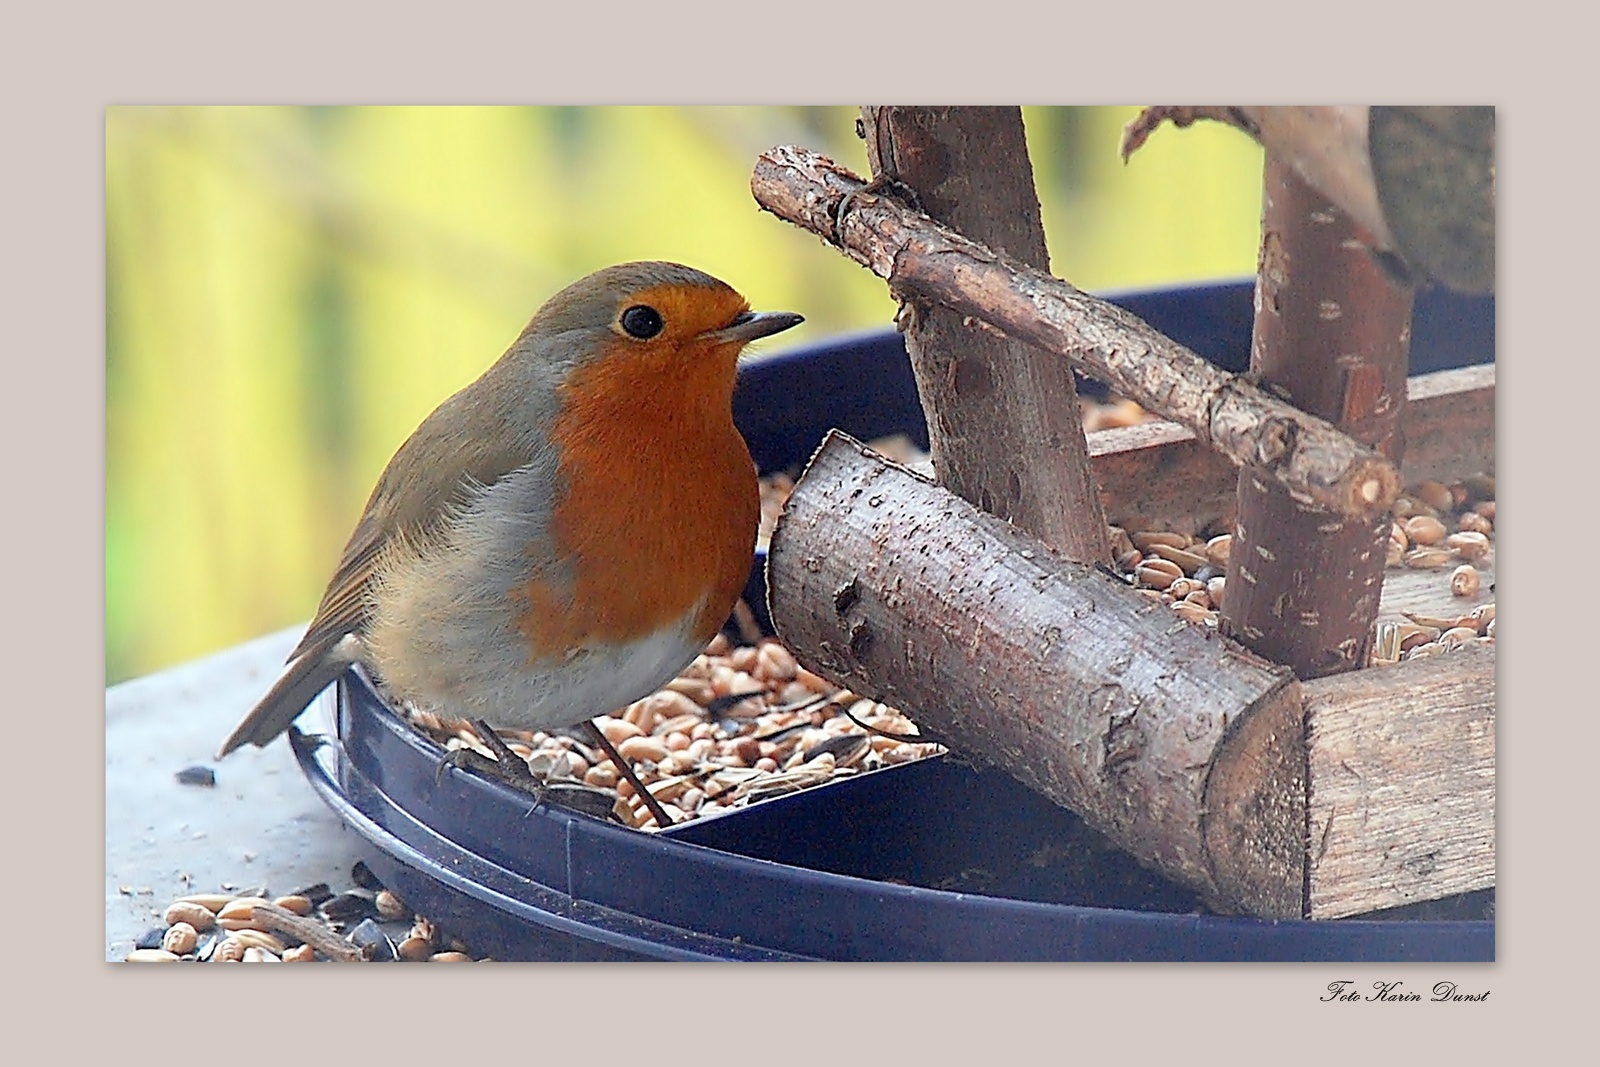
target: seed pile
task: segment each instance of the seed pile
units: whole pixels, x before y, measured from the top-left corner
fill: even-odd
[[[1478,475],[1448,485],[1429,480],[1412,487],[1396,501],[1386,557],[1386,567],[1439,572],[1441,588],[1457,598],[1476,598],[1483,588],[1483,572],[1492,567],[1494,554],[1495,487],[1493,477]],[[1172,531],[1128,532],[1116,526],[1109,527],[1117,569],[1148,595],[1168,605],[1182,619],[1211,628],[1217,627],[1226,592],[1226,572],[1233,539],[1231,521],[1213,523],[1198,535]],[[1372,662],[1379,663],[1435,655],[1470,644],[1494,644],[1495,606],[1490,602],[1448,617],[1407,613],[1407,622],[1379,622],[1373,644]]]
[[[351,872],[355,888],[336,894],[324,883],[273,898],[263,888],[236,893],[202,893],[180,897],[166,908],[163,926],[150,929],[126,958],[128,962],[343,962],[398,961],[467,962],[475,959],[466,945],[412,911],[392,892],[383,887],[364,862],[357,862]]]
[[[636,702],[616,716],[601,716],[596,723],[675,824],[721,813],[845,776],[942,753],[941,746],[917,740],[918,727],[900,711],[842,690],[800,666],[790,652],[774,638],[737,646],[720,633],[699,656],[664,688]],[[653,815],[603,750],[590,746],[582,737],[541,731],[497,730],[498,735],[535,776],[562,789],[548,794],[555,801],[572,801],[576,790],[585,790],[595,799],[575,806],[612,814],[631,828],[660,830]],[[471,748],[486,757],[492,755],[470,723],[410,709],[408,720],[447,749]]]
[[[1483,591],[1484,573],[1493,567],[1496,506],[1494,477],[1478,475],[1447,486],[1434,480],[1418,484],[1396,501],[1386,559],[1387,565],[1438,572],[1454,598],[1475,598]],[[1495,603],[1489,602],[1448,617],[1406,613],[1406,622],[1379,622],[1372,656],[1373,662],[1388,662],[1432,656],[1472,644],[1495,644]]]
[[[1171,607],[1175,614],[1187,621],[1212,628],[1217,626],[1225,592],[1225,578],[1233,537],[1231,532],[1219,533],[1220,524],[1214,523],[1197,536],[1178,531],[1139,531],[1131,533],[1114,524],[1108,528],[1117,571],[1130,577],[1137,588]]]

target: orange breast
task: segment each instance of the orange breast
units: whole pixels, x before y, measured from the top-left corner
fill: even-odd
[[[574,648],[628,641],[677,625],[694,609],[693,637],[703,644],[722,624],[743,587],[751,562],[759,507],[756,478],[748,449],[732,423],[731,402],[736,351],[670,349],[653,353],[627,351],[574,371],[562,389],[563,405],[549,436],[561,452],[558,493],[550,528],[556,555],[565,565],[524,586],[527,600],[520,622],[533,661],[558,659]]]

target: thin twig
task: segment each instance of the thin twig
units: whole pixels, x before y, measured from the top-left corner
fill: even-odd
[[[298,915],[276,904],[264,903],[254,905],[253,914],[255,920],[275,931],[298,939],[336,962],[363,962],[363,957],[359,948],[315,919]]]
[[[614,764],[629,783],[655,818],[658,827],[664,829],[675,824],[660,803],[636,775],[629,761],[624,759],[599,727],[593,720],[586,720],[585,725],[600,746],[608,755]]]

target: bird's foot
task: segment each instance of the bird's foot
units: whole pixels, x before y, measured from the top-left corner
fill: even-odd
[[[447,767],[469,770],[532,795],[536,805],[544,800],[549,782],[535,774],[526,761],[513,752],[487,723],[479,719],[471,721],[474,730],[496,758],[490,759],[473,749],[464,747],[451,750],[440,760],[436,770],[436,783],[441,781]]]
[[[842,247],[843,241],[842,230],[845,219],[855,200],[861,195],[884,195],[898,200],[914,211],[923,212],[920,199],[912,187],[887,173],[881,173],[865,184],[848,192],[841,199],[833,214],[834,242]]]

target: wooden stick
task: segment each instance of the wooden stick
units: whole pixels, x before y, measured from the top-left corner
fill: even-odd
[[[360,948],[314,919],[300,916],[273,903],[255,904],[252,917],[270,930],[296,938],[337,962],[361,962],[363,958]]]
[[[1236,464],[1259,466],[1299,499],[1351,516],[1373,518],[1389,509],[1400,487],[1394,465],[1320,419],[1308,416],[1235,375],[1225,373],[1126,312],[970,240],[885,197],[865,191],[862,181],[824,156],[795,147],[777,147],[760,156],[752,178],[752,192],[762,208],[825,237],[889,282],[892,292],[912,292],[989,323],[1013,337],[1050,350],[1149,409],[1186,426]]]
[[[1202,892],[1215,908],[1273,917],[1300,917],[1303,903],[1305,771],[1298,686],[1287,671],[1193,625],[1098,569],[1067,561],[1042,543],[836,432],[829,434],[798,483],[770,544],[769,599],[779,637],[812,669],[853,690],[910,709],[933,733],[951,740],[964,757],[996,766],[1081,816],[1143,862]]]
[[[1367,253],[1359,227],[1326,197],[1302,180],[1288,163],[1269,154],[1265,166],[1263,228],[1251,362],[1253,373],[1292,399],[1298,408],[1326,419],[1399,464],[1413,293],[1382,272]],[[1379,605],[1391,519],[1387,514],[1358,520],[1294,500],[1282,487],[1247,467],[1239,471],[1237,520],[1222,616],[1223,629],[1266,658],[1290,667],[1302,680],[1363,667]]]
[[[597,744],[608,756],[655,819],[659,828],[664,829],[673,826],[674,822],[656,797],[645,786],[637,775],[630,761],[624,758],[592,718],[582,724]]]
[[[1065,360],[991,330],[967,316],[907,293],[899,321],[927,420],[932,461],[940,482],[971,503],[1021,527],[1076,561],[1112,561],[1099,494],[1091,475],[1073,373]],[[865,107],[862,120],[875,183],[909,187],[929,217],[1039,270],[1048,270],[1048,257],[1020,107]]]
[[[1493,648],[1466,648],[1452,653],[1321,679],[1303,684],[1309,754],[1309,915],[1314,918],[1336,918],[1495,885],[1495,788],[1496,657]]]

